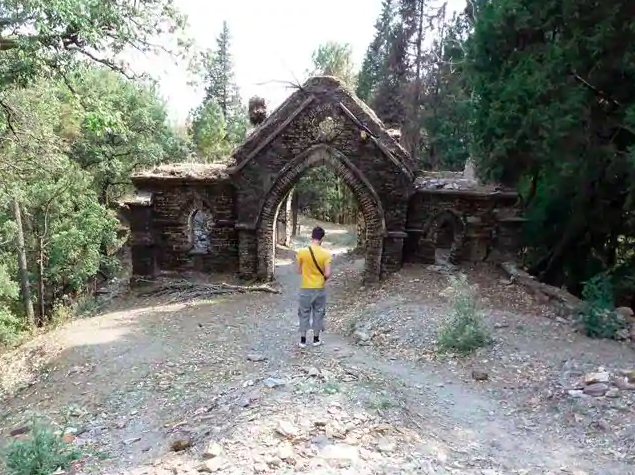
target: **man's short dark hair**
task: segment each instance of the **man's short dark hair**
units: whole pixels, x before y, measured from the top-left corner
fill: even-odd
[[[325,232],[323,228],[318,226],[319,227],[315,227],[312,231],[312,239],[315,240],[321,241],[324,237],[325,236]]]

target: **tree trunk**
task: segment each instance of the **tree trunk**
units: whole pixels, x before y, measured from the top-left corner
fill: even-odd
[[[38,240],[38,306],[39,310],[38,317],[36,323],[38,327],[42,327],[45,322],[45,294],[44,271],[44,241],[43,237],[39,237]]]
[[[298,195],[294,187],[291,192],[292,193],[291,212],[292,237],[297,236],[298,228]]]
[[[16,222],[17,229],[16,240],[16,245],[18,257],[18,268],[20,279],[21,290],[28,326],[33,327],[35,321],[33,304],[31,298],[30,286],[28,269],[21,212],[20,205],[17,199],[13,199],[14,214],[14,218]]]

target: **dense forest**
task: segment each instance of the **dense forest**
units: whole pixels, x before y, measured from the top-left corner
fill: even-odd
[[[635,90],[632,86],[635,75],[635,6],[624,0],[600,3],[587,0],[471,0],[464,11],[450,15],[445,6],[425,0],[385,0],[361,69],[356,68],[350,46],[329,42],[316,48],[307,74],[337,75],[374,109],[387,126],[401,128],[404,145],[424,170],[459,170],[471,156],[482,178],[519,189],[527,222],[525,264],[539,279],[581,295],[585,281],[602,282],[610,297],[632,304],[635,293]],[[236,84],[229,26],[225,22],[215,48],[196,52],[186,36],[186,21],[170,0],[145,0],[97,3],[84,0],[36,0],[26,3],[4,2],[0,8],[0,114],[0,345],[14,344],[22,333],[56,320],[100,282],[115,274],[123,237],[117,217],[119,199],[130,189],[129,174],[139,168],[168,162],[225,160],[249,132],[248,108]],[[151,78],[134,76],[119,59],[121,52],[166,49],[154,43],[160,34],[175,37],[173,54],[189,59],[191,72],[206,93],[183,128],[169,122],[167,107]],[[296,189],[301,209],[318,218],[342,222],[352,222],[357,211],[350,191],[332,172],[322,169],[309,172]]]

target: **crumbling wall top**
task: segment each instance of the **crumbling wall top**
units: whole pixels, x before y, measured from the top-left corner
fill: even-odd
[[[231,179],[226,165],[221,163],[195,163],[189,162],[183,163],[167,164],[135,173],[130,180],[136,185],[143,185],[163,183],[204,182],[225,181]]]
[[[457,172],[447,171],[421,172],[415,179],[414,187],[416,191],[441,192],[456,192],[478,196],[497,193],[516,194],[514,190],[504,188],[498,184],[488,183],[482,183],[478,180],[473,160],[469,159],[466,163],[463,171]]]

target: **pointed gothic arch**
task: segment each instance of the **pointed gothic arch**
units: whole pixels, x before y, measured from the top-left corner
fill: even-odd
[[[364,280],[372,283],[380,278],[383,241],[386,234],[386,228],[383,208],[378,195],[372,186],[346,156],[334,148],[324,144],[318,144],[304,151],[282,169],[267,192],[257,219],[257,273],[259,278],[268,280],[273,278],[275,264],[274,260],[275,254],[274,226],[280,206],[284,198],[307,170],[315,166],[326,165],[332,168],[350,188],[355,196],[366,223],[367,233]]]

